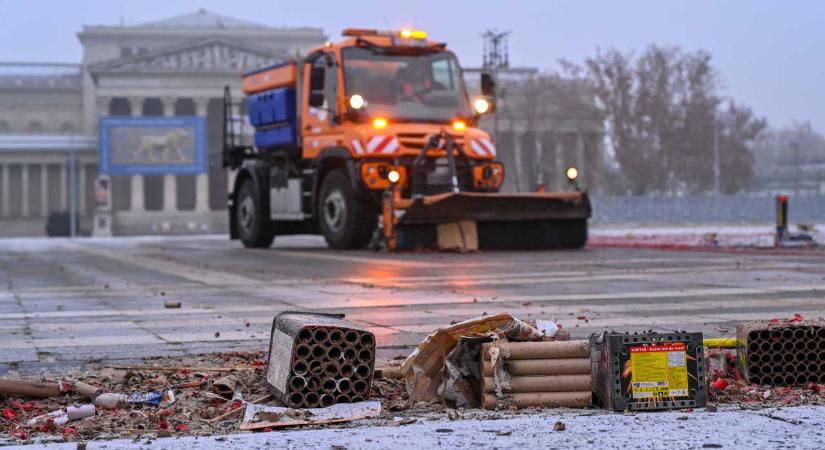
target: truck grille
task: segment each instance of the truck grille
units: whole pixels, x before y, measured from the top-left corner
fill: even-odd
[[[403,147],[416,150],[421,150],[427,141],[427,139],[430,134],[420,133],[399,133],[397,135],[399,142]],[[454,136],[453,137],[456,144],[462,147],[464,146],[464,136]]]

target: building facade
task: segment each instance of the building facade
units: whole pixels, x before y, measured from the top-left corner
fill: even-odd
[[[68,211],[72,203],[78,208],[81,234],[107,235],[222,233],[227,229],[226,196],[233,174],[221,167],[224,86],[239,94],[243,72],[290,58],[326,41],[320,28],[273,28],[200,10],[189,14],[134,26],[86,26],[77,34],[84,53],[80,64],[0,63],[0,236],[44,235],[46,220],[52,212]],[[486,117],[480,125],[498,137],[499,156],[507,168],[504,191],[566,190],[565,167],[578,166],[583,187],[598,192],[604,169],[603,119],[588,88],[574,80],[563,79],[531,70],[505,70],[499,74],[499,102],[495,118]],[[163,164],[171,156],[152,147],[152,143],[168,144],[178,131],[176,122],[203,123],[203,166],[185,172]],[[106,127],[110,123],[173,125],[131,138]],[[150,170],[114,171],[106,164],[117,154]],[[478,90],[478,72],[469,69],[465,75],[471,92]],[[100,180],[106,181],[102,202]]]
[[[82,232],[121,235],[164,233],[223,232],[226,228],[225,199],[231,176],[221,167],[221,146],[224,85],[239,93],[242,72],[281,61],[323,43],[326,38],[320,28],[277,28],[251,23],[202,10],[189,14],[135,26],[85,26],[78,36],[83,48],[82,64],[0,64],[0,235],[42,235],[48,213],[68,210],[72,190],[68,180],[76,179],[76,203]],[[205,123],[206,163],[202,173],[119,174],[110,176],[107,207],[100,207],[95,192],[101,150],[98,127],[103,117],[202,118]],[[71,153],[77,164],[74,178],[68,172]]]

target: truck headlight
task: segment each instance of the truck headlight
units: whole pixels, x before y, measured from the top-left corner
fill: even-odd
[[[578,178],[579,172],[577,168],[573,167],[569,167],[566,171],[566,175],[567,179],[571,182],[573,182]]]
[[[473,108],[478,115],[482,115],[490,111],[490,101],[482,97],[473,100]]]
[[[364,98],[360,95],[357,94],[353,95],[349,98],[349,104],[352,109],[357,110],[361,109],[365,106],[365,102]]]
[[[396,170],[390,170],[387,174],[387,178],[390,182],[394,184],[399,182],[401,177],[400,178],[400,173]]]

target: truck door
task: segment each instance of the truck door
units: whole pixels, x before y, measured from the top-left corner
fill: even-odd
[[[322,149],[333,146],[340,140],[341,133],[336,126],[337,104],[337,69],[334,53],[325,53],[312,62],[304,65],[304,98],[302,116],[305,118],[302,125],[303,158],[311,158],[316,157]]]

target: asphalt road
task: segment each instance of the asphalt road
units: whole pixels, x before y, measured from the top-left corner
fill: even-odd
[[[578,338],[600,330],[702,331],[708,336],[732,335],[738,321],[793,316],[825,316],[825,252],[818,251],[783,254],[770,251],[724,252],[675,251],[605,248],[589,248],[579,251],[544,251],[456,254],[430,253],[338,252],[327,249],[320,238],[305,236],[279,238],[270,250],[247,250],[221,236],[192,238],[64,239],[0,239],[0,375],[10,371],[24,374],[81,365],[90,360],[117,362],[151,356],[196,354],[236,350],[261,350],[267,347],[272,319],[277,312],[289,310],[340,312],[376,332],[381,359],[409,353],[415,344],[436,327],[485,314],[509,312],[521,317],[556,319]],[[181,301],[181,309],[164,309],[165,300]]]

